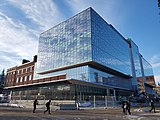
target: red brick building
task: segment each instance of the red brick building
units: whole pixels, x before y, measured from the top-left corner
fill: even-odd
[[[156,86],[156,85],[155,81],[154,76],[145,76],[145,80],[146,80],[145,84],[147,84],[153,87],[154,89]],[[142,77],[138,77],[137,79],[138,83],[138,88],[139,88],[141,92],[145,92],[145,89],[146,85],[144,88],[144,85]]]
[[[156,86],[155,90],[156,90],[157,93],[160,97],[160,86]]]
[[[23,60],[22,65],[13,67],[8,69],[7,72],[5,84],[5,87],[16,86],[21,85],[34,83],[33,82],[34,67],[36,60],[37,62],[37,56],[34,56],[34,58],[32,62]]]
[[[155,81],[154,76],[146,76],[146,83],[152,86],[156,87],[156,85]]]
[[[60,75],[52,77],[50,77],[39,79],[33,80],[34,74],[35,64],[37,61],[37,56],[34,56],[33,60],[32,62],[28,61],[22,62],[22,65],[13,67],[8,69],[7,72],[5,84],[6,89],[7,87],[11,87],[13,88],[19,86],[26,86],[28,83],[28,85],[32,85],[34,83],[41,83],[49,81],[53,81],[62,79],[66,79],[66,75]]]

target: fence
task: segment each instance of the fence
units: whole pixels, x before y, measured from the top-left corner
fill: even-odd
[[[52,100],[52,106],[60,106],[60,104],[75,104],[75,103],[79,105],[80,108],[96,108],[105,107],[103,108],[108,107],[116,107],[120,106],[120,102],[117,101],[115,96],[102,96],[94,95],[92,96],[88,96],[88,99],[82,101],[66,100]],[[37,99],[39,103],[39,105],[45,105],[46,101],[49,101],[45,99],[45,95],[29,95],[31,96],[22,95],[20,96],[12,96],[10,99],[10,103],[21,104],[26,106],[27,107],[31,106],[32,108],[33,104],[33,100]]]
[[[85,101],[78,101],[79,106],[82,107],[88,107],[92,108],[103,107],[116,107],[120,106],[119,102],[117,101],[115,96],[94,96],[96,95],[92,96],[93,98],[90,97],[90,98]]]
[[[5,103],[9,101],[8,96],[5,96],[1,94],[0,97],[0,103]]]
[[[11,96],[10,100],[36,100],[34,99],[43,100],[45,99],[45,95],[18,95],[16,96]]]

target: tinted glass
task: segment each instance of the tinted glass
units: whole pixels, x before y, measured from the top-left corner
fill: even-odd
[[[109,25],[97,14],[93,11],[91,12],[92,24],[91,22],[92,28],[92,46],[93,56],[93,60],[110,68],[120,72],[127,75],[131,75],[131,68],[129,52],[129,46],[127,42],[124,39],[114,28]]]
[[[38,54],[38,60],[37,65],[38,69],[37,72],[41,72],[63,67],[85,62],[91,60],[91,26],[90,9],[88,9],[84,11],[63,22],[52,28],[41,34],[39,39]]]
[[[144,58],[142,58],[142,62],[143,66],[145,79],[148,84],[155,86],[155,81],[152,67]]]

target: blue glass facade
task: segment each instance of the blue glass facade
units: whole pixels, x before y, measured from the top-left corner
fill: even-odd
[[[62,75],[66,74],[67,79],[73,79],[89,82],[90,81],[89,74],[89,68],[87,64],[86,66],[82,66],[68,69],[54,72],[49,73],[42,75],[36,74],[36,72],[35,70],[34,77],[35,80],[38,79],[49,77],[57,76],[58,75]]]
[[[131,75],[131,68],[130,64],[128,44],[127,43],[121,35],[113,28],[104,21],[95,11],[90,8],[80,13],[56,26],[41,34],[39,42],[37,72],[41,72],[48,71],[54,69],[68,66],[86,62],[93,61],[94,61],[103,65],[110,68],[127,75]]]
[[[79,64],[89,62],[94,62],[99,64],[105,67],[123,74],[131,76],[131,68],[129,54],[129,46],[125,39],[110,25],[101,18],[92,8],[89,8],[84,11],[59,24],[56,26],[46,31],[41,34],[39,39],[38,54],[38,59],[36,73],[41,73],[61,68],[68,67]],[[88,65],[84,65],[74,68],[69,68],[59,71],[52,72],[42,75],[35,75],[35,79],[48,77],[53,76],[59,74],[66,74],[67,79],[75,79],[95,83],[105,84],[107,85],[119,87],[126,88],[126,89],[131,88],[131,80],[130,80],[113,75],[106,72],[94,69]],[[126,82],[126,86],[120,82],[122,81]]]
[[[131,77],[131,67],[129,55],[129,46],[125,39],[110,25],[101,18],[92,8],[88,8],[82,12],[61,23],[54,27],[42,33],[39,38],[38,55],[37,69],[34,71],[37,73],[41,73],[61,68],[73,66],[78,64],[90,62],[94,62],[99,64],[105,67]],[[67,79],[75,79],[95,83],[105,84],[106,85],[119,87],[129,89],[131,89],[131,80],[122,77],[118,77],[117,75],[110,74],[104,71],[103,72],[97,69],[93,68],[88,65],[82,65],[75,68],[69,68],[62,70],[48,73],[43,75],[35,74],[34,80],[35,79],[43,78],[60,74],[66,74]],[[122,80],[125,84],[121,84]]]
[[[68,80],[69,79],[74,79],[82,81],[90,82],[93,83],[102,84],[112,87],[117,87],[121,88],[128,89],[128,90],[132,88],[131,79],[127,79],[119,76],[114,75],[104,72],[101,71],[88,66],[87,64],[86,66],[82,66],[59,71],[50,73],[44,75],[40,75],[36,74],[35,79],[45,78],[47,77],[51,77],[59,75],[63,75],[66,74]]]
[[[89,74],[90,78],[89,76],[89,81],[95,83],[103,84],[108,86],[121,88],[130,90],[132,88],[131,79],[127,79],[119,76],[114,75],[104,72],[101,71],[93,68],[89,68]]]
[[[153,76],[153,72],[152,67],[150,64],[151,63],[148,63],[142,56],[142,60],[144,72],[145,77],[146,76]]]
[[[152,67],[145,59],[141,58],[139,53],[138,46],[134,43],[125,39],[112,25],[110,25],[99,16],[91,7],[74,16],[50,29],[42,33],[39,38],[38,55],[37,63],[35,63],[34,76],[33,80],[33,84],[28,84],[23,89],[23,86],[19,86],[19,88],[13,88],[13,96],[19,96],[23,99],[34,99],[27,97],[33,95],[36,99],[38,94],[43,95],[48,99],[63,100],[72,100],[79,101],[89,99],[94,100],[95,95],[98,96],[113,96],[119,97],[124,96],[130,96],[133,92],[137,92],[138,80],[142,83],[145,77],[146,82],[147,80],[154,81],[154,77]],[[22,98],[23,94],[25,98]]]
[[[92,29],[92,51],[93,61],[95,61],[103,65],[120,72],[127,75],[131,75],[131,66],[130,59],[129,46],[128,44],[122,36],[110,25],[103,20],[96,12],[92,11],[91,10],[92,15],[91,13],[92,23],[91,21]]]
[[[131,57],[132,71],[132,77],[133,75],[132,81],[133,89],[135,90],[142,91],[142,86],[144,90],[143,83],[143,78],[141,64],[139,50],[137,45],[130,39],[128,39],[128,41],[130,45]]]
[[[38,53],[38,57],[37,72],[41,72],[48,71],[54,69],[68,66],[85,62],[90,61],[91,61],[91,22],[90,9],[88,9],[84,11],[61,23],[54,27],[48,30],[41,34],[39,40]]]
[[[142,77],[142,74],[140,62],[140,58],[138,46],[134,43],[132,42],[134,41],[130,41],[131,43],[131,47],[132,51],[133,61],[135,69],[135,72],[136,78],[141,77]]]
[[[145,92],[146,87],[145,83],[149,83],[152,87],[153,85],[154,87],[155,83],[152,67],[142,56],[139,52],[138,46],[130,39],[128,39],[128,43],[130,44],[131,60],[132,72],[132,84],[135,90],[138,90],[140,92]]]
[[[144,75],[145,79],[144,77],[144,82],[149,84],[153,86],[155,86],[155,81],[152,67],[150,63],[147,62],[149,61],[146,61],[142,56],[142,62]]]

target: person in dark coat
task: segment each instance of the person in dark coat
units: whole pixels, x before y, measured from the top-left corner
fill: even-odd
[[[38,106],[38,102],[36,98],[33,103],[33,113],[35,113],[36,107],[37,104]]]
[[[149,111],[150,113],[153,109],[155,114],[156,113],[154,103],[151,99],[151,104],[150,102],[151,106],[151,109]]]
[[[131,115],[130,108],[131,108],[131,104],[129,100],[125,103],[127,104],[126,108],[126,112],[127,110],[130,116]]]
[[[122,103],[122,107],[123,113],[126,113],[126,101],[123,101]]]
[[[45,115],[45,112],[49,111],[48,112],[50,115],[51,113],[50,112],[50,108],[51,100],[49,100],[46,104],[47,111],[46,109],[44,112]]]

